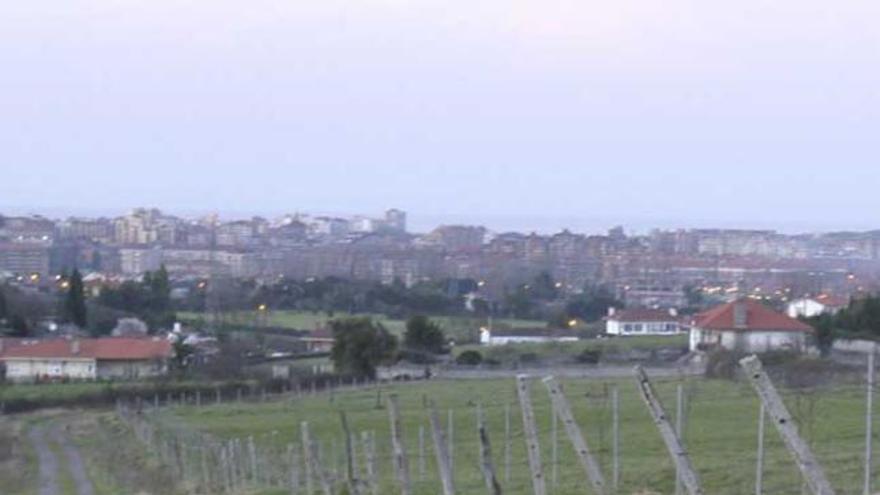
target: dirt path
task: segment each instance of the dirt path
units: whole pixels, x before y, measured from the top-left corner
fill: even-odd
[[[87,474],[85,464],[79,450],[70,440],[63,427],[58,425],[50,426],[36,426],[29,431],[29,438],[39,459],[39,495],[60,495],[61,464],[52,445],[55,444],[60,447],[66,461],[66,466],[71,478],[74,482],[77,495],[94,495],[94,487]]]
[[[37,454],[39,462],[39,495],[60,495],[59,482],[59,463],[57,457],[50,447],[47,440],[44,428],[40,427],[35,427],[29,431],[29,438]]]
[[[78,448],[71,443],[67,435],[60,427],[56,426],[51,430],[52,439],[60,445],[67,460],[67,467],[75,484],[78,495],[94,495],[94,488],[92,483],[88,477],[83,459]]]

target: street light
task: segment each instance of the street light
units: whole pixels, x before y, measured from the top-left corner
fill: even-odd
[[[257,311],[263,312],[267,311],[268,308],[266,304],[260,304],[257,309],[259,310]]]

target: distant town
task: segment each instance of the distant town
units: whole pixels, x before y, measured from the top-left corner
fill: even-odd
[[[542,272],[550,275],[563,293],[579,292],[588,286],[604,286],[629,307],[684,307],[695,293],[731,300],[742,296],[784,302],[798,297],[825,294],[843,298],[877,289],[880,266],[880,231],[789,234],[766,230],[695,229],[691,230],[656,230],[647,235],[629,235],[621,226],[610,229],[606,235],[583,235],[566,230],[550,236],[519,232],[493,232],[482,226],[442,225],[427,233],[408,233],[406,212],[392,209],[381,215],[346,218],[292,214],[273,219],[255,217],[248,220],[225,221],[217,216],[182,218],[154,209],[140,208],[115,218],[79,218],[53,219],[40,216],[0,216],[0,278],[14,284],[37,285],[53,284],[53,278],[77,267],[93,283],[135,278],[164,266],[174,280],[204,280],[220,277],[263,280],[337,277],[390,284],[396,281],[410,288],[420,282],[453,279],[478,281],[483,293],[491,299],[527,284]]]

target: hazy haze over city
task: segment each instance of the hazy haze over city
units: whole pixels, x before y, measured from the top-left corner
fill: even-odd
[[[880,227],[872,214],[880,205],[876,143],[880,33],[874,27],[880,8],[876,2],[754,1],[720,4],[679,0],[664,2],[491,1],[456,6],[441,1],[207,2],[115,2],[74,0],[62,3],[15,2],[5,6],[0,32],[0,110],[0,146],[3,150],[0,211],[115,215],[134,206],[155,206],[181,214],[217,211],[229,215],[271,214],[296,211],[368,213],[396,207],[409,211],[413,230],[424,231],[440,223],[483,223],[494,229],[597,231],[618,223],[644,231],[653,226],[771,227],[789,232]]]

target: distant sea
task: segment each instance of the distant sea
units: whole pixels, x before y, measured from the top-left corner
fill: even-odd
[[[684,219],[616,217],[610,214],[589,216],[567,215],[563,216],[545,215],[508,215],[472,213],[458,213],[442,214],[408,211],[408,228],[410,232],[419,233],[429,232],[440,225],[481,225],[496,233],[509,232],[552,234],[567,229],[573,232],[590,235],[607,233],[612,227],[621,226],[630,234],[646,234],[655,229],[725,228],[736,229],[759,229],[774,230],[786,234],[813,233],[848,230],[863,231],[880,228],[855,219],[843,219],[839,222],[819,222],[803,220],[788,220],[770,218],[737,220],[731,219]],[[259,215],[271,219],[287,214],[301,213],[316,216],[326,215],[344,217],[360,216],[382,217],[383,211],[313,211],[305,209],[291,209],[287,211],[219,211],[165,208],[157,205],[163,212],[187,218],[197,218],[217,212],[223,220],[244,219]],[[71,216],[94,217],[115,217],[128,213],[132,208],[25,207],[0,205],[0,214],[11,215],[23,215],[38,214],[51,218],[60,219]]]

